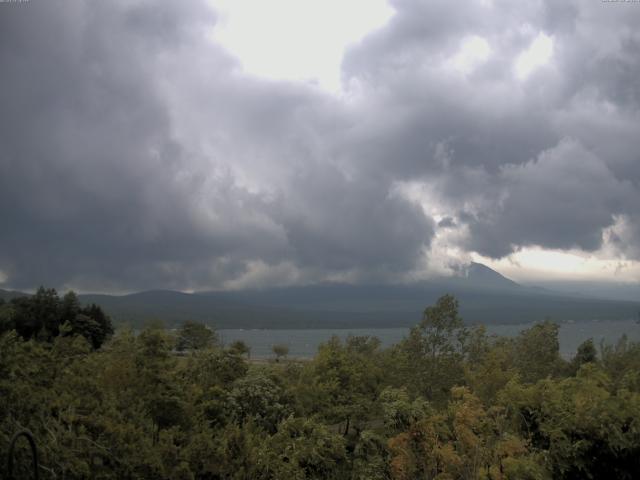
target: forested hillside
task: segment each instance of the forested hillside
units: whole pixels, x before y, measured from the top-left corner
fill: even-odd
[[[342,343],[336,338],[322,345],[313,360],[306,362],[279,360],[252,364],[242,343],[224,349],[217,346],[214,332],[191,322],[174,335],[160,328],[148,328],[137,335],[122,329],[97,350],[82,334],[24,336],[12,329],[0,335],[0,452],[7,452],[10,436],[26,427],[35,435],[40,455],[40,478],[203,479],[563,479],[605,478],[630,479],[640,476],[640,345],[621,339],[616,346],[596,346],[586,341],[572,360],[564,361],[558,354],[557,325],[541,322],[512,339],[487,336],[482,327],[467,328],[459,317],[457,300],[447,295],[425,310],[423,318],[403,342],[384,351],[372,337],[353,337]],[[31,462],[24,443],[17,451],[17,478],[27,478]],[[0,463],[0,475],[7,477],[6,464]]]
[[[453,294],[461,301],[461,312],[467,323],[502,324],[518,324],[532,322],[548,317],[558,321],[625,320],[636,317],[640,308],[640,302],[614,301],[600,298],[573,296],[540,289],[521,287],[485,267],[473,276],[403,285],[364,285],[332,284],[188,294],[172,291],[151,291],[122,296],[98,295],[80,295],[82,301],[101,305],[112,317],[115,322],[141,327],[147,319],[161,318],[170,325],[176,325],[187,319],[200,321],[220,329],[227,328],[364,328],[410,327],[418,320],[425,305],[432,303],[447,292]]]
[[[353,285],[342,283],[328,283],[313,285],[191,293],[166,290],[145,291],[126,295],[82,294],[77,296],[77,300],[85,304],[98,304],[116,325],[128,325],[135,329],[142,328],[148,321],[161,319],[168,327],[175,327],[188,320],[201,322],[218,329],[298,329],[411,327],[419,319],[425,305],[433,303],[444,294],[454,294],[460,301],[460,311],[467,324],[520,324],[534,322],[547,317],[558,322],[577,322],[597,320],[627,320],[637,318],[640,307],[639,301],[614,300],[592,296],[583,296],[519,285],[483,265],[472,263],[466,276],[444,277],[428,281],[397,285]],[[17,298],[30,296],[24,293],[0,290],[0,300],[12,301]]]

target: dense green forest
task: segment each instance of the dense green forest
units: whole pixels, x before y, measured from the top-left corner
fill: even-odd
[[[17,296],[7,302],[0,297],[0,334],[9,331],[13,330],[24,339],[35,339],[51,343],[57,336],[82,336],[87,340],[93,349],[99,348],[114,332],[111,320],[99,306],[93,303],[85,307],[81,306],[78,297],[73,291],[68,292],[61,300],[54,289],[46,289],[41,286],[33,296]]]
[[[550,322],[538,323],[515,338],[489,337],[482,327],[466,327],[458,313],[458,302],[446,295],[425,310],[422,320],[401,343],[383,350],[375,337],[352,337],[343,342],[336,337],[321,346],[313,360],[251,361],[247,347],[238,341],[225,349],[217,344],[215,333],[192,321],[174,334],[154,325],[136,334],[123,328],[112,335],[109,319],[96,307],[81,307],[71,294],[59,299],[55,292],[42,289],[33,298],[0,305],[0,452],[6,453],[12,434],[27,427],[35,436],[41,457],[40,478],[197,479],[531,479],[640,478],[640,345],[623,338],[615,345],[582,344],[574,358],[566,360],[559,355],[558,326]],[[30,457],[24,443],[17,451],[18,478],[29,478]],[[6,477],[6,464],[0,463],[0,477]]]

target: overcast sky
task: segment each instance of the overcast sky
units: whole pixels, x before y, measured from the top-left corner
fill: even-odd
[[[640,282],[640,23],[640,3],[591,0],[544,1],[472,0],[467,2],[403,0],[301,0],[139,1],[33,0],[0,4],[0,287],[29,289],[41,284],[84,291],[120,292],[156,288],[198,290],[337,281],[368,283],[409,281],[450,273],[471,260],[481,261],[520,281],[553,278]]]

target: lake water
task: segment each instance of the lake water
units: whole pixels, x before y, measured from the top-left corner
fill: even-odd
[[[283,344],[289,347],[289,357],[308,358],[315,356],[318,345],[329,340],[334,334],[344,339],[350,335],[356,336],[369,335],[378,337],[385,348],[402,340],[409,332],[409,328],[373,328],[371,329],[311,329],[255,330],[225,329],[217,331],[225,345],[235,340],[242,340],[250,346],[252,358],[264,358],[273,356],[272,346],[276,344]],[[631,340],[640,341],[640,325],[633,320],[617,321],[587,322],[562,324],[559,333],[559,338],[561,354],[566,357],[572,356],[583,341],[592,337],[597,347],[602,339],[607,343],[614,343],[625,333]],[[521,324],[519,325],[495,325],[487,326],[488,333],[505,336],[515,336],[524,329],[529,328],[534,324]]]

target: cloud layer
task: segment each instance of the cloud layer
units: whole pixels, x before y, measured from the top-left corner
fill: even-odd
[[[459,9],[446,1],[395,0],[393,19],[346,52],[342,67],[343,94],[336,96],[306,84],[262,79],[245,74],[236,60],[210,40],[217,13],[202,2],[157,2],[34,1],[0,5],[0,62],[3,66],[3,87],[0,91],[0,199],[3,213],[0,234],[0,279],[14,288],[32,288],[39,284],[114,291],[154,288],[204,289],[330,280],[399,281],[434,272],[450,250],[453,264],[472,252],[499,259],[525,247],[607,252],[621,259],[640,260],[640,82],[639,34],[640,6],[625,3],[535,2],[527,7],[510,2],[479,0]]]

